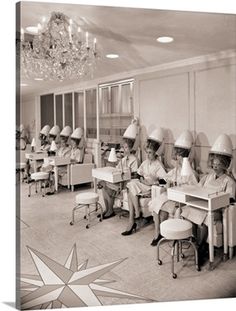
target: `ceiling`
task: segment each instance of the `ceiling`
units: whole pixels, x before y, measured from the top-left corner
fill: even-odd
[[[77,22],[84,31],[88,31],[91,35],[97,38],[98,43],[97,45],[101,55],[94,77],[98,78],[110,75],[162,64],[184,59],[232,49],[236,50],[236,14],[202,13],[176,11],[145,9],[123,8],[72,4],[25,2],[21,2],[21,25],[24,29],[28,26],[36,26],[41,20],[44,15],[47,19],[52,11],[62,12]],[[75,83],[77,81],[56,82],[24,80],[23,82],[29,85],[25,87],[21,87],[22,95],[36,94],[45,90],[63,85]],[[170,36],[174,38],[174,42],[166,44],[158,43],[156,38],[160,36]],[[121,56],[117,59],[108,59],[104,56],[109,53],[115,53]]]

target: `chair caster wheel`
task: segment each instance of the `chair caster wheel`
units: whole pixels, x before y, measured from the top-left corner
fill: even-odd
[[[202,271],[201,270],[199,266],[196,266],[196,270],[198,271]]]
[[[180,254],[182,255],[180,256],[182,259],[186,257],[185,256],[184,254]]]
[[[158,260],[158,265],[162,265],[162,261],[160,260]]]
[[[30,197],[29,193],[28,196],[29,197]]]
[[[86,216],[84,216],[84,219],[86,219]]]
[[[75,224],[74,223],[72,220],[70,223],[71,226]]]
[[[86,229],[89,229],[89,225],[86,225]]]
[[[38,191],[35,191],[35,193],[38,193]]]
[[[177,274],[173,273],[172,274],[172,278],[176,279],[177,278]]]
[[[100,217],[99,221],[102,222],[102,219]]]

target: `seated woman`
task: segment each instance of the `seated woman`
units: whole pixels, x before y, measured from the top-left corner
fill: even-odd
[[[54,125],[56,126],[53,126],[49,132],[49,141],[50,147],[48,151],[48,155],[50,156],[54,156],[56,152],[56,149],[58,149],[60,145],[59,143],[60,139],[60,129],[58,125]],[[55,142],[55,146],[54,144],[55,150],[52,150],[52,146],[53,142]]]
[[[70,136],[72,131],[70,126],[65,126],[61,132],[60,135],[60,140],[61,140],[59,149],[56,152],[56,156],[65,157],[70,157],[71,147],[68,143],[69,137]]]
[[[163,183],[167,183],[167,187],[174,185],[189,184],[197,184],[196,174],[189,164],[189,171],[188,176],[181,176],[181,172],[182,168],[183,158],[188,158],[190,153],[193,141],[192,134],[188,131],[184,131],[176,141],[174,145],[174,150],[173,159],[176,163],[176,167],[169,171],[164,178]],[[165,191],[158,196],[149,204],[149,208],[152,212],[155,226],[155,230],[154,237],[151,243],[152,246],[156,246],[158,242],[162,237],[160,234],[160,223],[170,217],[174,217],[176,210],[176,204],[174,201],[168,200],[167,196],[167,192]]]
[[[127,182],[113,184],[108,182],[104,182],[100,182],[100,187],[102,187],[102,192],[105,204],[106,209],[103,214],[103,219],[107,219],[112,217],[116,215],[115,214],[113,208],[115,197],[119,191],[126,187]],[[131,178],[132,178],[136,177],[136,173],[138,168],[138,161],[136,157],[132,152],[135,140],[133,139],[127,138],[123,138],[123,142],[124,156],[119,162],[116,167],[117,169],[129,168],[131,172]]]
[[[49,125],[45,125],[41,130],[39,136],[40,141],[41,145],[40,147],[40,151],[44,151],[48,152],[50,148],[50,145],[48,137],[50,129],[50,126]]]
[[[60,138],[61,140],[59,149],[56,150],[56,156],[68,158],[66,157],[70,157],[71,149],[71,148],[68,144],[68,140],[70,135],[72,131],[70,127],[71,126],[65,126],[61,132],[60,134]],[[49,195],[54,194],[54,179],[52,175],[52,165],[50,165],[46,160],[46,163],[43,164],[41,170],[45,172],[49,172],[50,173],[49,180],[50,191],[45,194]]]
[[[145,193],[151,192],[151,186],[156,183],[158,183],[158,178],[164,178],[166,174],[165,170],[162,164],[158,159],[156,153],[160,146],[160,143],[148,140],[147,139],[146,150],[147,158],[140,166],[137,171],[140,178],[139,179],[135,179],[131,181],[127,184],[128,192],[129,217],[128,225],[125,232],[120,233],[125,236],[131,234],[136,230],[137,224],[134,219],[140,219],[141,213],[138,195]]]
[[[211,149],[209,156],[211,164],[213,171],[206,175],[202,177],[198,185],[210,189],[214,192],[224,191],[230,194],[230,199],[234,201],[235,199],[235,189],[236,185],[235,181],[227,173],[227,169],[229,168],[232,156],[232,143],[229,137],[225,134],[219,136]],[[208,233],[208,221],[207,212],[193,207],[188,206],[184,206],[182,210],[181,216],[189,220],[195,224],[195,233],[198,245],[199,245],[199,258],[201,259],[204,254],[205,250],[205,243],[207,239]],[[214,212],[214,220],[221,220],[221,212]]]
[[[83,163],[85,148],[85,141],[82,128],[76,128],[73,132],[71,136],[71,152],[70,156],[71,162]]]

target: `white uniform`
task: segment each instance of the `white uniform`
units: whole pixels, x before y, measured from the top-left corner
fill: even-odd
[[[151,185],[153,185],[158,179],[159,178],[165,178],[166,174],[165,170],[161,162],[157,159],[153,161],[151,161],[147,159],[143,162],[142,163],[138,169],[137,172],[141,177],[142,175],[144,179],[148,184],[149,185],[144,184],[137,179],[135,179],[131,181],[127,184],[127,187],[131,193],[135,196],[141,193],[145,193],[151,190]]]
[[[83,156],[84,154],[83,149],[76,148],[72,148],[71,150],[70,159],[79,163],[82,163],[83,161]]]
[[[70,157],[71,149],[71,147],[69,146],[65,146],[67,147],[61,147],[57,150],[56,155],[62,157],[66,157],[64,158]]]
[[[217,178],[215,172],[211,172],[200,180],[199,185],[203,187],[207,187],[208,189],[212,189],[213,192],[221,191],[225,191],[230,194],[230,197],[235,199],[235,187],[236,185],[234,180],[230,177],[225,174],[224,174]],[[183,210],[181,216],[199,225],[203,223],[207,225],[208,225],[208,221],[207,212],[193,207],[188,206],[184,206],[182,210]],[[220,213],[215,213],[215,221],[218,217]]]
[[[121,159],[116,167],[116,168],[120,169],[125,168],[130,168],[131,173],[137,172],[138,168],[138,161],[136,156],[132,154],[128,155],[130,156],[126,156]]]
[[[165,191],[157,196],[155,199],[150,202],[149,206],[149,210],[158,214],[161,210],[167,212],[173,217],[176,210],[176,202],[169,200],[168,201],[167,192]],[[171,182],[173,183],[177,182],[177,185],[180,185],[184,183],[190,185],[195,185],[197,184],[197,180],[195,176],[195,173],[192,169],[192,173],[187,177],[185,177],[181,176],[181,166],[177,166],[179,167],[173,169],[167,173],[165,178],[164,178],[167,182]]]

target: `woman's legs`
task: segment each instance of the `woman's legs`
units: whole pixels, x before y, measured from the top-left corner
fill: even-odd
[[[128,203],[130,207],[132,205],[134,210],[133,212],[135,213],[134,218],[139,218],[140,216],[140,214],[141,210],[140,212],[139,200],[137,196],[132,194],[130,191],[128,194]]]
[[[105,186],[105,187],[102,188],[102,191],[105,204],[106,210],[103,212],[105,212],[104,216],[109,216],[113,213],[114,213],[113,207],[114,203],[114,191]]]
[[[153,216],[155,228],[154,239],[157,239],[159,237],[160,233],[160,223],[163,222],[163,221],[168,219],[168,215],[169,215],[167,212],[160,210],[158,215],[156,212],[153,212]]]

